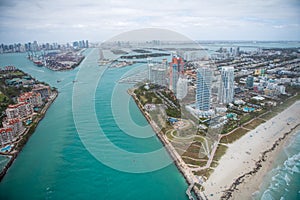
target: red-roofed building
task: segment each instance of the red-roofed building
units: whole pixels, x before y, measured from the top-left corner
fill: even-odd
[[[9,119],[6,118],[2,123],[3,127],[6,128],[12,128],[13,132],[13,136],[15,137],[19,135],[24,131],[25,127],[24,128],[23,124],[21,120],[17,118]]]
[[[41,97],[44,101],[44,99],[48,99],[51,95],[51,91],[50,86],[48,86],[41,84],[37,84],[39,85],[35,85],[33,89],[31,90],[36,93],[40,93],[41,95]]]
[[[1,146],[3,146],[9,143],[13,142],[14,137],[13,136],[13,132],[12,128],[0,128],[0,142]]]
[[[24,102],[13,105],[9,105],[7,109],[6,110],[6,114],[8,119],[18,118],[21,119],[27,117],[32,114],[33,114],[33,107],[31,103]]]
[[[18,97],[18,101],[19,103],[24,102],[30,103],[35,107],[40,107],[43,103],[42,98],[40,93],[36,92],[27,92],[22,94]]]

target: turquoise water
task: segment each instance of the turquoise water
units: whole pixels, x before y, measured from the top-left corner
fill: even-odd
[[[2,170],[6,165],[9,161],[10,159],[6,156],[0,155],[0,169]]]
[[[47,112],[45,117],[38,126],[35,133],[30,139],[0,184],[0,199],[187,199],[185,192],[187,185],[179,172],[174,165],[170,165],[157,171],[137,174],[123,172],[111,168],[101,163],[90,154],[82,143],[75,128],[72,110],[72,98],[73,82],[80,67],[72,71],[62,72],[56,72],[43,68],[36,67],[26,59],[26,54],[5,54],[0,56],[0,66],[13,65],[25,71],[40,80],[48,83],[52,86],[57,87],[60,93],[56,100]],[[96,90],[94,103],[97,117],[107,137],[117,146],[132,152],[149,152],[161,148],[161,144],[156,137],[151,137],[140,139],[128,136],[120,129],[113,118],[110,106],[111,90],[119,77],[128,70],[138,66],[134,65],[128,68],[116,69],[108,69]],[[257,199],[292,199],[299,199],[299,173],[285,175],[285,160],[287,164],[298,163],[295,167],[291,166],[295,172],[299,167],[299,160],[295,162],[300,148],[299,136],[291,145],[292,149],[284,151],[274,167],[274,177],[278,172],[283,172],[282,177],[290,184],[285,186],[282,180],[282,186],[273,190],[272,184],[276,187],[276,179],[281,177],[273,178],[272,174],[264,180],[265,185],[257,195]],[[133,121],[141,126],[145,126],[148,124],[133,101],[129,101],[130,114]],[[85,53],[89,56],[80,66],[97,66],[98,53],[90,49]],[[126,90],[130,85],[123,85],[119,88],[124,91],[118,96],[120,103],[127,97]],[[285,44],[263,44],[253,44],[253,46],[272,46],[280,47]],[[132,127],[129,120],[124,123],[120,124],[129,131]],[[151,129],[145,129],[144,135],[154,134]],[[117,116],[122,117],[122,106],[118,106],[119,112]],[[86,75],[86,83],[93,74]],[[0,156],[0,166],[5,159]],[[220,48],[216,43],[213,48]],[[152,165],[152,163],[145,163],[144,165]],[[294,46],[294,43],[285,46]]]
[[[41,121],[36,130],[0,184],[0,199],[187,199],[185,192],[187,185],[184,179],[173,163],[159,170],[146,173],[129,173],[116,170],[109,167],[100,162],[88,152],[78,136],[74,123],[72,109],[72,98],[73,82],[80,67],[73,71],[61,72],[54,72],[44,68],[39,68],[35,66],[26,59],[26,54],[6,54],[0,56],[0,65],[14,65],[40,80],[51,84],[51,86],[57,87],[60,93],[58,97],[47,112],[45,118]],[[117,146],[133,152],[149,152],[163,147],[160,142],[155,136],[144,139],[138,139],[124,134],[118,127],[111,114],[112,112],[109,106],[111,89],[115,83],[115,80],[128,70],[124,67],[122,70],[114,69],[109,71],[103,78],[105,85],[97,87],[94,106],[97,116],[108,138]],[[142,126],[148,124],[134,103],[130,102],[130,113],[133,117],[134,122]],[[97,66],[98,51],[90,48],[86,53],[88,56],[81,66]],[[124,85],[124,90],[119,100],[126,96],[126,89],[129,85]],[[98,148],[105,150],[105,146],[99,144]],[[123,124],[130,130],[131,124]],[[93,73],[86,77],[87,82]],[[144,163],[145,166],[156,163]],[[149,128],[148,133],[153,132]],[[91,113],[84,113],[88,116]]]
[[[287,146],[284,149],[278,156],[275,160],[275,163],[272,170],[267,174],[261,186],[260,190],[254,193],[254,199],[267,200],[274,200],[278,199],[283,200],[300,200],[300,151],[299,153],[300,145],[300,131],[291,139],[291,143]]]

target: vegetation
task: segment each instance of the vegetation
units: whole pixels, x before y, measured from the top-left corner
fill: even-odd
[[[16,149],[16,150],[20,151],[22,148],[27,142],[30,137],[34,132],[36,128],[37,124],[38,123],[33,122],[35,123],[32,123],[29,129],[27,135],[26,133],[18,143]]]
[[[223,143],[232,143],[240,138],[248,132],[249,131],[243,128],[239,128],[235,130],[235,131],[228,135],[223,137],[222,138],[220,142]]]
[[[227,149],[228,149],[228,147],[222,144],[219,144],[216,151],[214,155],[213,161],[219,161],[224,154],[225,154]]]
[[[207,169],[195,172],[193,173],[196,175],[205,177],[207,180],[212,173],[213,173],[214,169],[210,168]]]
[[[265,122],[264,120],[258,118],[256,119],[255,119],[246,125],[244,127],[248,129],[254,129],[261,124]]]
[[[184,157],[182,158],[185,163],[187,164],[196,165],[202,167],[206,165],[207,161],[194,160],[194,159],[186,157]]]
[[[278,105],[274,107],[270,110],[271,111],[265,114],[260,118],[262,118],[266,120],[270,119],[275,116],[279,113],[286,109],[288,107],[292,105],[295,101],[300,100],[300,95],[299,93],[287,99],[281,103],[277,104]]]
[[[171,117],[177,118],[181,118],[181,113],[178,109],[174,108],[172,108],[168,107],[166,110],[166,114]]]

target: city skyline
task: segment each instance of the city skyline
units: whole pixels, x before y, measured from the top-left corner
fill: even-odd
[[[225,1],[216,0],[212,1],[186,1],[182,2],[176,1],[133,1],[128,2],[107,0],[99,1],[66,1],[62,2],[54,1],[49,2],[33,0],[27,1],[7,1],[5,0],[0,2],[0,33],[1,39],[0,43],[11,43],[18,42],[23,43],[36,40],[40,42],[56,42],[63,43],[80,39],[85,38],[91,41],[101,41],[109,39],[114,36],[126,31],[135,30],[141,28],[162,28],[181,33],[194,40],[300,40],[300,11],[300,1],[292,0],[285,1],[281,0],[263,1],[233,1],[229,0]]]

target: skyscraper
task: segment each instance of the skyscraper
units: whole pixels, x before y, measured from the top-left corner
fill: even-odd
[[[196,109],[204,111],[208,111],[210,108],[211,87],[212,79],[212,74],[213,76],[212,70],[207,67],[202,67],[197,69],[197,73],[196,98]]]
[[[232,67],[222,67],[221,72],[221,78],[219,96],[219,102],[223,104],[227,104],[233,101],[234,95],[234,68]]]
[[[184,76],[180,76],[178,80],[177,85],[176,98],[180,100],[181,100],[187,95],[188,89],[188,81]]]
[[[166,86],[167,81],[166,80],[166,71],[165,67],[161,64],[151,64],[153,63],[149,64],[149,71],[150,75],[149,78],[151,83],[156,84],[162,86]]]
[[[170,79],[169,77],[170,83],[170,90],[172,90],[176,95],[177,89],[177,83],[180,75],[184,73],[184,63],[182,58],[181,57],[173,56],[172,61],[170,64]]]

